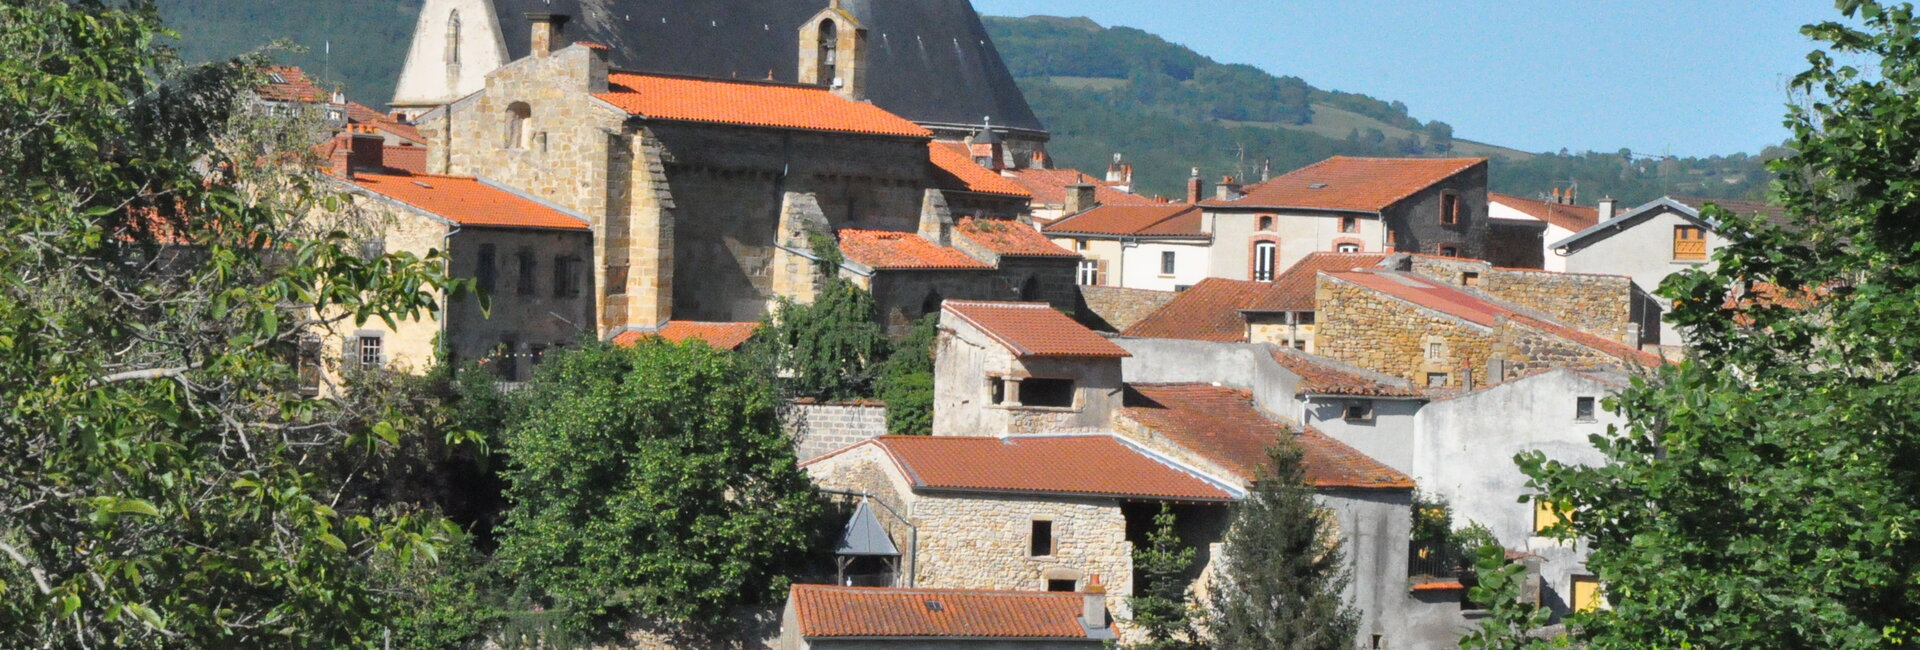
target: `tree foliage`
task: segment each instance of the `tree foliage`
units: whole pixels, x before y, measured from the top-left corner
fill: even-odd
[[[1529,453],[1520,460],[1548,500],[1575,512],[1567,534],[1590,539],[1593,551],[1587,565],[1601,580],[1613,609],[1586,617],[1583,635],[1597,647],[1783,647],[1866,648],[1913,642],[1920,619],[1920,582],[1914,579],[1920,548],[1920,410],[1920,279],[1920,178],[1912,170],[1920,155],[1920,108],[1912,90],[1920,85],[1920,28],[1909,6],[1842,0],[1836,4],[1849,21],[1821,23],[1803,30],[1828,48],[1809,55],[1810,68],[1791,82],[1803,100],[1789,109],[1793,153],[1775,162],[1777,199],[1791,217],[1783,223],[1710,210],[1705,215],[1730,242],[1714,253],[1715,268],[1670,277],[1659,292],[1677,302],[1671,317],[1691,335],[1694,356],[1651,383],[1637,382],[1616,401],[1628,426],[1595,442],[1610,461],[1602,467],[1568,467]]]
[[[1196,555],[1196,549],[1183,543],[1178,534],[1176,517],[1170,504],[1163,504],[1154,518],[1154,529],[1149,533],[1148,546],[1134,550],[1134,565],[1141,587],[1139,593],[1130,599],[1134,623],[1144,631],[1145,641],[1128,646],[1137,650],[1180,650],[1203,647],[1196,640],[1194,621],[1200,614],[1189,593],[1190,572]]]
[[[1462,650],[1538,650],[1566,645],[1563,636],[1557,642],[1541,638],[1534,634],[1549,623],[1552,612],[1536,603],[1523,601],[1521,594],[1526,582],[1525,565],[1507,561],[1504,548],[1496,544],[1484,544],[1474,550],[1477,583],[1469,591],[1469,599],[1485,609],[1486,615],[1474,629],[1460,641]]]
[[[726,621],[735,605],[770,601],[785,587],[783,578],[818,540],[823,506],[797,462],[776,417],[776,399],[769,386],[735,355],[697,344],[678,345],[652,339],[624,349],[596,343],[548,357],[522,394],[524,416],[511,424],[505,437],[507,493],[511,504],[496,560],[502,573],[523,584],[536,604],[559,610],[565,626],[607,631],[636,615],[654,620],[697,625]]]
[[[1303,650],[1331,650],[1351,648],[1359,625],[1358,614],[1347,605],[1342,592],[1348,583],[1339,538],[1328,526],[1305,479],[1302,449],[1285,437],[1271,451],[1269,465],[1247,498],[1234,506],[1234,519],[1226,540],[1226,558],[1214,589],[1207,627],[1216,648],[1281,648]]]
[[[897,435],[927,435],[932,432],[934,391],[934,348],[937,338],[939,314],[928,314],[912,328],[906,336],[892,344],[893,352],[881,371],[878,396],[886,404],[888,432]]]
[[[828,236],[816,233],[813,243],[819,289],[812,304],[782,298],[774,313],[756,335],[749,352],[778,375],[783,396],[833,401],[871,398],[874,394],[876,377],[889,352],[889,340],[876,320],[877,311],[871,294],[838,275],[841,259],[837,245]]]

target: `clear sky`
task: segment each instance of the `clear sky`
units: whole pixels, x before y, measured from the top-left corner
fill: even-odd
[[[1788,79],[1802,70],[1813,43],[1798,33],[1801,25],[1839,17],[1830,0],[1208,0],[972,0],[982,15],[1084,15],[1108,26],[1122,25],[1146,30],[1221,62],[1252,64],[1273,73],[1299,77],[1316,86],[1406,102],[1415,118],[1449,122],[1459,137],[1532,151],[1633,149],[1642,152],[1700,156],[1754,151],[1787,137],[1782,121]]]

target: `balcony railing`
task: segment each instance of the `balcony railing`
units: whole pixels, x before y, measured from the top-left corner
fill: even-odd
[[[1453,545],[1439,541],[1415,541],[1409,545],[1408,568],[1408,576],[1416,578],[1438,580],[1458,579],[1471,573],[1473,560]]]

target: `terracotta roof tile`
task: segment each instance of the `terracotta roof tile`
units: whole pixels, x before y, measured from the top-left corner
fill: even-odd
[[[1246,196],[1234,201],[1207,200],[1202,205],[1217,206],[1288,208],[1378,212],[1418,192],[1455,175],[1486,163],[1486,158],[1371,158],[1336,156],[1315,164],[1246,188]]]
[[[1239,313],[1271,288],[1267,283],[1213,278],[1207,278],[1177,295],[1174,299],[1124,331],[1125,336],[1229,342],[1243,342],[1247,340],[1246,319]]]
[[[1084,609],[1084,595],[1073,592],[1030,592],[942,589],[848,587],[828,585],[794,585],[790,593],[799,634],[807,638],[853,637],[1044,638],[1086,638],[1087,634],[1079,619]]]
[[[973,325],[1005,346],[1017,356],[1023,358],[1056,357],[1079,358],[1119,358],[1131,356],[1126,350],[1045,303],[945,300],[942,305],[943,312],[951,313]]]
[[[1651,366],[1663,365],[1664,360],[1659,356],[1616,341],[1559,323],[1523,314],[1512,308],[1459,290],[1451,286],[1415,274],[1356,271],[1327,273],[1332,277],[1487,327],[1493,327],[1501,317],[1544,330],[1559,337],[1620,359]]]
[[[609,74],[609,91],[596,96],[632,114],[647,118],[751,126],[910,137],[931,137],[933,133],[876,105],[848,100],[820,87],[617,72]]]
[[[1020,198],[1031,198],[1031,192],[1021,185],[975,162],[966,152],[963,144],[948,142],[929,142],[930,158],[936,172],[936,180],[940,186],[947,189]]]
[[[1598,208],[1563,204],[1489,192],[1489,201],[1499,203],[1537,219],[1574,232],[1579,232],[1598,223]]]
[[[1249,481],[1257,479],[1268,462],[1268,452],[1281,435],[1291,435],[1302,448],[1307,483],[1324,488],[1401,489],[1414,488],[1414,481],[1408,476],[1382,464],[1356,450],[1311,428],[1300,433],[1258,411],[1248,392],[1202,384],[1129,385],[1124,412],[1130,418],[1190,450],[1213,459]]]
[[[412,174],[422,175],[426,174],[427,148],[422,146],[383,145],[382,164],[388,168],[402,171]]]
[[[307,77],[301,68],[290,66],[271,66],[264,70],[270,79],[267,84],[257,89],[257,93],[264,99],[271,101],[315,103],[325,103],[331,98],[323,92]]]
[[[956,248],[940,246],[915,233],[910,232],[847,229],[839,231],[839,246],[846,258],[874,269],[905,270],[986,270],[994,267],[969,256]]]
[[[1706,204],[1711,203],[1736,214],[1747,215],[1759,215],[1774,218],[1781,218],[1785,216],[1786,212],[1784,208],[1761,201],[1755,201],[1728,199],[1719,199],[1695,197],[1668,197],[1697,211],[1704,208]]]
[[[1012,180],[1029,190],[1036,205],[1064,205],[1067,187],[1080,184],[1090,184],[1095,186],[1095,200],[1102,205],[1158,205],[1166,202],[1122,191],[1101,180],[1074,169],[1042,169],[1028,168],[1013,171]]]
[[[1346,271],[1365,268],[1376,267],[1386,259],[1386,253],[1355,253],[1317,252],[1308,255],[1277,277],[1266,292],[1246,308],[1255,311],[1316,311],[1315,300],[1318,273],[1325,271]]]
[[[489,185],[471,177],[405,174],[356,173],[352,180],[339,179],[367,191],[438,216],[464,226],[541,228],[585,231],[590,228],[586,221],[508,190]]]
[[[989,219],[978,219],[967,217],[960,220],[955,230],[969,240],[1002,256],[1031,257],[1059,257],[1076,258],[1080,256],[1057,245],[1033,227],[1016,221]]]
[[[1334,360],[1286,348],[1275,348],[1272,353],[1273,360],[1302,379],[1297,389],[1301,393],[1373,397],[1425,397],[1425,392],[1412,386],[1406,380],[1379,373],[1369,371]]]
[[[649,337],[657,337],[670,342],[679,343],[691,340],[701,341],[716,349],[725,350],[737,349],[753,336],[759,326],[758,322],[718,322],[670,321],[656,331],[629,331],[616,336],[612,341],[615,345],[629,346]]]
[[[1047,233],[1053,235],[1089,234],[1094,235],[1125,236],[1209,237],[1202,229],[1202,212],[1197,206],[1188,204],[1153,204],[1149,205],[1102,205],[1055,221],[1042,228]]]
[[[1230,500],[1234,496],[1217,486],[1159,459],[1152,458],[1108,435],[1027,436],[1001,438],[950,436],[884,436],[871,440],[889,454],[917,488],[1096,496],[1145,499]]]
[[[347,116],[351,122],[368,125],[422,145],[426,144],[426,140],[414,125],[395,120],[390,116],[356,102],[347,102]]]

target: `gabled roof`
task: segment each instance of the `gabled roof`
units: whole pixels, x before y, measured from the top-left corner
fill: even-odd
[[[1022,435],[1003,438],[980,436],[881,436],[806,462],[803,466],[815,464],[861,446],[874,445],[887,454],[916,489],[1122,498],[1129,499],[1227,501],[1238,497],[1222,486],[1168,460],[1149,455],[1109,435]]]
[[[845,99],[822,87],[616,72],[608,74],[609,91],[595,96],[635,116],[651,119],[874,135],[931,138],[932,132],[874,105]]]
[[[979,590],[855,587],[802,584],[793,586],[790,593],[799,635],[811,639],[840,637],[922,639],[1087,639],[1089,629],[1079,620],[1084,610],[1085,595],[1074,592],[1034,592]]]
[[[1198,206],[1190,204],[1150,204],[1146,205],[1101,205],[1050,223],[1042,229],[1046,234],[1060,236],[1085,235],[1181,238],[1203,239],[1211,236],[1202,229],[1202,212]]]
[[[1103,205],[1153,205],[1165,203],[1150,198],[1121,191],[1102,180],[1073,169],[1046,169],[1028,168],[1013,171],[1012,180],[1029,190],[1036,205],[1061,205],[1065,203],[1066,187],[1083,184],[1095,186],[1095,201]]]
[[[1536,219],[1573,232],[1578,232],[1592,226],[1598,222],[1598,209],[1594,207],[1572,205],[1489,192],[1489,200],[1506,206]]]
[[[1329,273],[1325,275],[1486,327],[1492,327],[1502,318],[1544,330],[1566,340],[1623,360],[1650,366],[1663,365],[1665,360],[1659,356],[1599,335],[1592,334],[1560,323],[1522,313],[1511,307],[1491,301],[1425,277],[1410,273],[1357,271]]]
[[[1379,212],[1419,192],[1456,175],[1486,164],[1486,158],[1372,158],[1336,156],[1315,164],[1246,188],[1245,196],[1233,201],[1208,200],[1201,203],[1210,207],[1239,207],[1286,208],[1362,212]]]
[[[1591,226],[1549,246],[1554,249],[1576,249],[1607,238],[1614,234],[1634,226],[1664,211],[1670,211],[1704,228],[1715,230],[1718,226],[1700,217],[1700,210],[1708,203],[1713,203],[1736,214],[1755,215],[1777,222],[1785,218],[1784,208],[1760,202],[1750,201],[1685,197],[1661,197],[1608,220]]]
[[[656,337],[676,344],[697,339],[718,350],[735,350],[747,342],[757,330],[759,322],[721,322],[669,321],[655,331],[627,331],[616,336],[612,342],[616,345],[625,346],[634,344],[649,337]]]
[[[870,503],[863,499],[849,519],[840,538],[836,543],[834,554],[838,556],[900,556],[899,549],[878,519]]]
[[[350,122],[367,125],[421,145],[426,145],[426,140],[414,125],[405,123],[357,102],[347,102],[347,116]]]
[[[330,97],[319,89],[305,74],[301,68],[292,66],[269,66],[264,71],[269,81],[255,91],[263,99],[270,101],[312,103],[323,103],[329,101]]]
[[[847,259],[876,270],[990,270],[992,266],[971,257],[956,248],[941,246],[913,232],[845,229],[838,232],[840,249]]]
[[[1308,255],[1278,276],[1261,296],[1245,307],[1247,311],[1271,312],[1278,311],[1316,311],[1315,298],[1318,273],[1329,271],[1346,271],[1379,266],[1389,255],[1385,253],[1360,253],[1316,252]]]
[[[1129,384],[1124,415],[1181,446],[1217,462],[1249,482],[1258,479],[1269,461],[1269,451],[1283,435],[1292,436],[1304,453],[1303,464],[1308,484],[1321,488],[1410,489],[1415,487],[1413,479],[1312,428],[1300,432],[1259,412],[1248,392],[1204,384]]]
[[[982,331],[1021,358],[1121,358],[1131,356],[1126,350],[1045,303],[947,300],[942,303],[942,312],[953,314]]]
[[[1369,397],[1391,397],[1424,398],[1427,394],[1404,379],[1367,370],[1335,360],[1276,345],[1272,352],[1274,361],[1301,378],[1297,390],[1300,394]]]
[[[332,178],[383,198],[412,207],[461,226],[486,227],[530,228],[587,231],[590,227],[585,217],[512,190],[471,177],[399,173],[392,174],[356,173],[352,179]]]
[[[955,231],[967,239],[1001,256],[1022,257],[1052,257],[1077,258],[1081,256],[1057,245],[1033,227],[1016,221],[964,217],[957,225]]]
[[[944,189],[1019,198],[1031,198],[1031,193],[1024,187],[974,161],[967,153],[964,145],[959,143],[934,141],[929,143],[930,160],[934,168],[936,185]]]
[[[1246,308],[1270,288],[1269,283],[1207,278],[1177,295],[1174,299],[1125,330],[1123,334],[1130,337],[1180,339],[1225,342],[1242,342],[1247,340],[1247,325],[1240,311]]]

